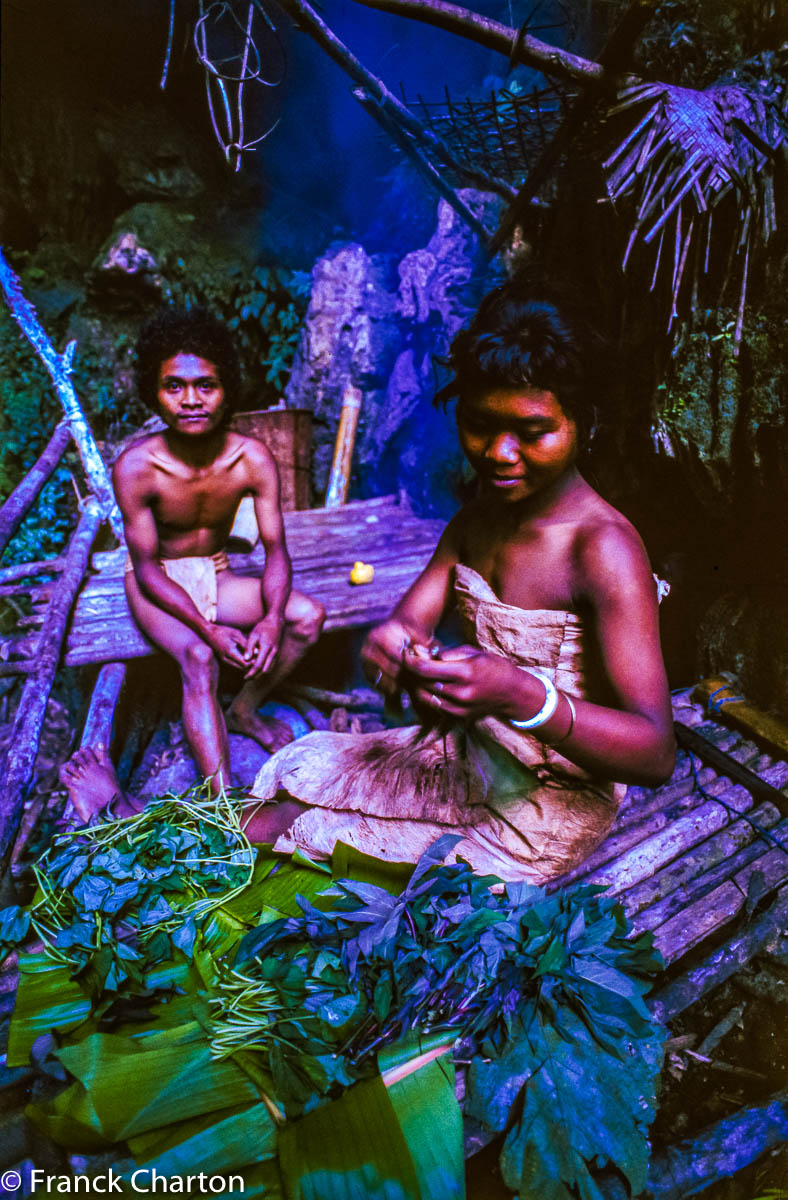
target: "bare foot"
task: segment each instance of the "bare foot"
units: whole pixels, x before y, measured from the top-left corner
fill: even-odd
[[[95,747],[87,747],[77,750],[60,769],[59,776],[80,819],[86,823],[111,801],[115,800],[115,816],[128,816],[134,811],[125,799],[115,771],[105,747],[100,744]]]
[[[255,712],[235,711],[231,706],[226,715],[228,731],[254,738],[267,752],[274,753],[294,740],[294,735],[288,724],[282,720],[272,717],[264,717]]]

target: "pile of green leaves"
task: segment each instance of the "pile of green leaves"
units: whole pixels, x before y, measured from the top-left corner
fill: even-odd
[[[125,1142],[136,1161],[166,1174],[244,1170],[247,1197],[256,1195],[370,1200],[396,1186],[403,1200],[462,1200],[462,1131],[449,1050],[470,1061],[464,1115],[491,1134],[507,1130],[502,1157],[505,1181],[522,1197],[597,1200],[593,1168],[610,1162],[628,1178],[633,1196],[644,1187],[663,1031],[652,1022],[643,999],[656,964],[647,937],[629,941],[623,911],[592,887],[548,895],[537,888],[474,876],[467,865],[442,863],[457,838],[441,838],[413,869],[380,862],[338,844],[331,867],[258,847],[255,866],[222,802],[187,798],[159,800],[141,816],[62,839],[40,867],[43,889],[28,914],[8,909],[0,918],[9,942],[23,939],[26,919],[46,934],[46,953],[20,955],[20,989],[9,1042],[8,1064],[23,1065],[40,1035],[46,1033],[49,1059],[73,1081],[54,1101],[28,1111],[44,1133],[83,1153]]]
[[[320,1095],[364,1077],[378,1050],[420,1032],[463,1043],[463,1057],[472,1057],[465,1110],[492,1134],[508,1127],[525,1090],[525,1108],[506,1142],[503,1161],[506,1183],[523,1193],[569,1198],[572,1185],[585,1197],[597,1196],[588,1166],[611,1162],[627,1175],[634,1195],[644,1187],[648,1155],[647,1130],[655,1111],[655,1084],[661,1058],[662,1031],[653,1023],[643,997],[658,966],[649,935],[630,941],[622,907],[590,886],[547,896],[542,889],[523,883],[506,885],[501,895],[489,889],[500,881],[475,875],[466,864],[440,865],[459,837],[446,834],[423,857],[400,894],[360,881],[340,880],[312,902],[300,898],[301,916],[266,923],[243,938],[233,968],[221,973],[211,1000],[216,1054],[251,1048],[261,1054],[275,1081],[277,1098],[291,1118],[314,1106]]]
[[[193,795],[161,799],[136,816],[58,835],[34,868],[38,889],[29,910],[7,909],[0,915],[0,947],[22,940],[31,928],[40,936],[53,960],[68,965],[97,1002],[113,997],[128,984],[141,989],[145,972],[156,964],[170,960],[176,947],[190,951],[196,935],[196,919],[229,900],[251,880],[255,855],[239,824],[237,808],[225,797],[214,801],[205,785]]]

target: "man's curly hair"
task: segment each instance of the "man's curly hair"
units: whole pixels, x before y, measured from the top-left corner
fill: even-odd
[[[162,307],[143,325],[139,333],[136,346],[135,376],[139,399],[152,410],[158,412],[158,386],[161,363],[180,353],[194,354],[213,363],[224,391],[227,418],[237,409],[240,402],[241,382],[240,364],[232,336],[225,324],[205,308],[196,307],[186,310]]]

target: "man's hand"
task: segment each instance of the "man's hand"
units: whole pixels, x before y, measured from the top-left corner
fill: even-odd
[[[244,669],[248,668],[247,647],[247,639],[241,631],[229,626],[213,624],[202,634],[203,638],[213,650],[221,661],[233,667]]]
[[[410,690],[415,700],[432,710],[463,719],[470,719],[490,715],[502,717],[518,716],[524,704],[530,707],[530,694],[533,690],[533,711],[537,712],[544,698],[544,687],[540,681],[501,656],[484,652],[473,646],[468,645],[442,651],[440,658],[434,659],[410,649],[405,652],[403,666]]]
[[[399,678],[406,649],[414,643],[415,633],[397,619],[392,617],[381,623],[370,632],[361,650],[362,668],[367,679],[374,687],[390,696],[397,694],[400,686]]]
[[[272,669],[279,651],[284,630],[284,621],[280,618],[266,617],[253,628],[248,637],[246,645],[245,678],[250,679],[267,673]]]

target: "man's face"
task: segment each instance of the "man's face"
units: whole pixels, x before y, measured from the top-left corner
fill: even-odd
[[[481,479],[486,494],[504,503],[512,503],[534,495],[560,478],[574,463],[577,451],[576,425],[564,412],[553,393],[529,386],[516,388],[501,388],[460,400],[457,411],[458,432],[464,452]]]
[[[173,431],[186,435],[203,435],[215,431],[223,421],[225,409],[224,391],[220,381],[216,364],[194,354],[181,352],[162,362],[160,366],[157,395],[161,416]]]

